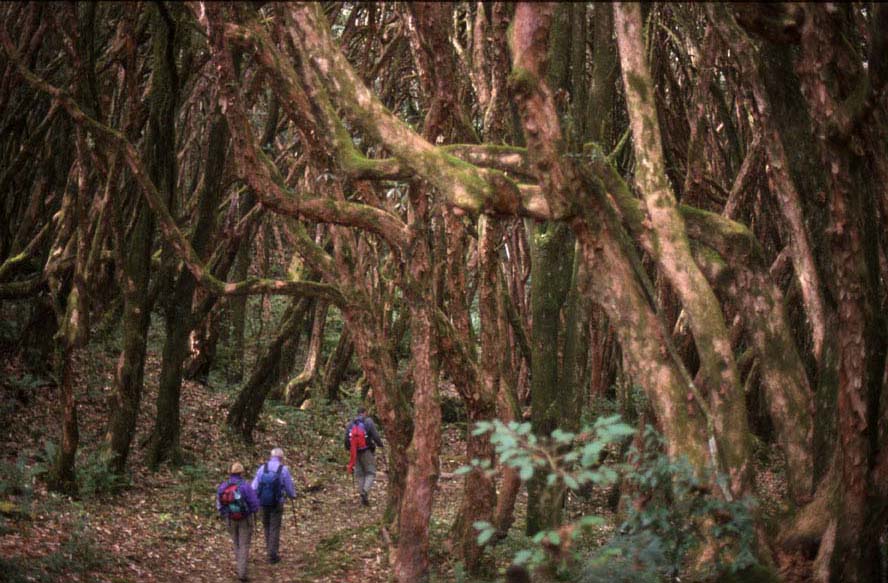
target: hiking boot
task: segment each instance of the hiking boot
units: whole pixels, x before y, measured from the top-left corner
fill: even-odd
[[[362,491],[360,494],[361,500],[361,504],[365,506],[369,506],[369,501],[367,493]]]

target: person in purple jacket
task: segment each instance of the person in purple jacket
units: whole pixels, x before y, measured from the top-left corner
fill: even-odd
[[[265,539],[268,563],[274,564],[280,562],[279,547],[285,496],[291,499],[297,497],[291,473],[283,463],[284,451],[280,448],[274,448],[271,452],[271,457],[266,463],[259,467],[252,482],[252,487],[258,494],[262,512],[261,514]]]
[[[259,501],[253,488],[242,476],[244,468],[240,462],[234,462],[230,468],[230,476],[217,487],[216,506],[221,518],[225,520],[234,545],[236,562],[237,575],[241,581],[248,581],[247,572],[251,539],[254,522],[254,516],[260,507]]]

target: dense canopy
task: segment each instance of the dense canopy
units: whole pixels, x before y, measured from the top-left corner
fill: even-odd
[[[527,484],[526,532],[565,529],[565,504],[583,485],[498,461],[491,432],[471,431],[476,422],[528,420],[534,436],[574,446],[592,435],[581,430],[607,400],[636,428],[636,446],[647,424],[659,431],[669,460],[686,460],[708,497],[727,503],[760,495],[760,450],[775,451],[786,492],[786,515],[752,512],[755,563],[778,580],[882,581],[888,519],[888,13],[881,4],[325,3],[208,2],[94,3],[11,2],[0,6],[0,308],[11,323],[1,350],[25,367],[54,374],[58,450],[45,481],[58,492],[77,491],[78,403],[88,389],[74,378],[79,359],[100,336],[120,338],[100,458],[112,475],[124,476],[137,446],[151,468],[182,462],[182,380],[206,381],[213,370],[234,367],[225,424],[249,444],[270,399],[291,406],[341,399],[353,357],[366,398],[387,438],[384,524],[392,578],[400,583],[423,581],[430,575],[430,522],[441,472],[442,406],[450,392],[467,420],[463,496],[451,533],[454,553],[472,575],[490,571],[487,524],[503,537],[512,525],[521,484]],[[144,444],[133,441],[143,401],[152,314],[162,330],[153,427]],[[276,309],[250,367],[244,370],[249,298]],[[570,538],[550,538],[549,558],[567,552]],[[717,543],[711,538],[685,567],[704,562]]]

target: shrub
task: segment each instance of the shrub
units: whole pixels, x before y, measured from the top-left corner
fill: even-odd
[[[717,573],[733,573],[756,564],[752,549],[754,535],[749,509],[750,501],[727,501],[712,494],[685,460],[670,460],[663,452],[663,441],[651,427],[645,430],[642,449],[630,448],[625,460],[606,465],[601,462],[605,450],[614,450],[635,431],[615,415],[600,418],[578,434],[557,430],[546,440],[533,436],[529,423],[484,422],[476,425],[475,434],[490,433],[500,463],[518,470],[522,480],[527,481],[537,472],[546,472],[547,488],[566,488],[576,493],[585,487],[610,487],[620,480],[632,497],[625,518],[610,541],[590,553],[577,550],[574,544],[588,529],[605,524],[601,517],[588,515],[554,529],[541,531],[532,537],[530,546],[515,554],[514,563],[536,567],[544,565],[552,572],[574,571],[569,576],[581,582],[678,580],[693,569],[689,561],[707,545],[712,570]],[[494,526],[485,522],[476,522],[478,545],[486,545],[495,534]],[[488,463],[472,460],[471,464],[458,471],[463,474],[476,468],[493,473]]]

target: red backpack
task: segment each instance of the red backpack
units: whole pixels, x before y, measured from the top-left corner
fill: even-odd
[[[350,449],[354,448],[358,451],[362,451],[368,448],[366,429],[362,420],[355,420],[352,425],[349,434]]]
[[[240,491],[240,486],[241,482],[229,482],[219,496],[222,513],[231,520],[237,521],[246,517],[248,513],[246,502]]]
[[[350,459],[347,467],[348,473],[352,472],[357,460],[357,454],[361,451],[368,449],[366,429],[364,425],[363,420],[359,418],[353,421],[347,435],[347,440],[350,453]]]

